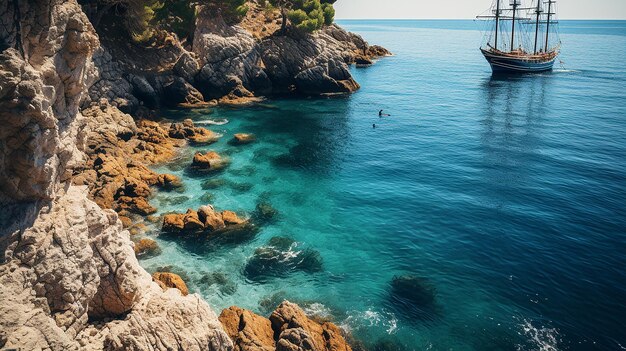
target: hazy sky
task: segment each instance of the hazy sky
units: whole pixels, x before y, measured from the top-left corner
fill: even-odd
[[[424,19],[447,18],[451,19],[464,18],[472,18],[490,7],[492,0],[450,0],[446,1],[436,0],[338,0],[335,6],[337,13],[335,17],[339,19],[356,18],[364,18],[368,19],[381,18],[407,18]],[[626,0],[558,0],[559,18],[566,19],[626,19]],[[506,0],[502,3],[509,3]]]

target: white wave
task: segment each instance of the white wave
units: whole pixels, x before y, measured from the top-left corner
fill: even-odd
[[[230,122],[228,121],[230,120],[223,118],[225,119],[210,120],[212,119],[206,120],[196,121],[193,123],[197,124],[216,125],[224,125]]]
[[[302,308],[307,316],[317,316],[323,318],[328,318],[332,317],[332,314],[330,309],[321,303],[313,303],[309,305]]]
[[[524,320],[520,327],[521,327],[521,331],[520,335],[527,337],[528,345],[518,345],[517,350],[520,351],[558,351],[559,334],[557,328],[539,327],[535,327],[529,320]]]
[[[398,320],[392,312],[382,311],[380,312],[369,309],[363,312],[359,311],[354,311],[350,312],[347,318],[343,322],[340,327],[345,330],[348,331],[362,327],[383,327],[387,333],[391,335],[391,334],[395,333],[398,328]]]

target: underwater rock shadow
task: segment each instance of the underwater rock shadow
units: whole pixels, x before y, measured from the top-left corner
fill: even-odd
[[[323,271],[323,263],[319,252],[309,248],[298,249],[298,244],[295,240],[285,237],[274,237],[269,240],[267,245],[256,249],[253,256],[251,257],[243,268],[242,273],[246,280],[252,283],[265,283],[275,278],[285,277],[298,271],[311,274]]]
[[[253,223],[244,223],[244,224],[232,227],[225,230],[220,230],[209,234],[203,233],[184,233],[186,234],[161,232],[159,238],[165,241],[174,242],[187,251],[191,253],[200,254],[204,254],[225,249],[230,249],[235,246],[248,242],[254,239],[261,229]]]
[[[406,274],[408,275],[394,276],[390,283],[387,296],[388,307],[398,315],[405,322],[409,324],[415,324],[427,322],[433,322],[441,318],[443,314],[443,310],[436,300],[437,293],[436,288],[432,282],[427,278],[420,277],[412,274]]]
[[[206,291],[209,289],[216,289],[219,294],[226,295],[232,295],[236,292],[238,287],[236,283],[232,280],[225,274],[221,272],[203,272],[201,276],[194,281],[195,285],[199,287],[202,291]]]

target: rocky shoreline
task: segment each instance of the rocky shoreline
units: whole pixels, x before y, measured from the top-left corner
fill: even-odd
[[[223,311],[219,319],[206,302],[189,291],[180,276],[170,272],[147,273],[138,263],[136,256],[158,254],[156,243],[145,238],[132,242],[131,235],[145,230],[146,222],[163,222],[164,231],[174,235],[226,235],[254,230],[255,223],[230,211],[217,211],[211,206],[159,218],[152,216],[158,210],[149,202],[155,188],[172,191],[184,185],[184,179],[155,172],[148,167],[174,159],[186,144],[210,145],[220,136],[189,121],[171,123],[160,121],[153,111],[162,107],[188,107],[253,103],[265,96],[285,94],[319,95],[352,92],[359,88],[348,70],[348,64],[371,64],[371,59],[390,54],[382,48],[369,45],[358,36],[333,25],[305,37],[275,36],[276,16],[257,10],[257,2],[250,2],[251,10],[239,25],[229,25],[219,16],[200,11],[192,45],[183,45],[176,36],[165,36],[150,46],[135,45],[116,37],[114,26],[104,21],[94,28],[85,8],[73,0],[6,1],[0,7],[0,122],[0,203],[2,207],[0,237],[0,348],[76,350],[351,350],[340,329],[331,323],[313,321],[296,305],[286,302],[280,305],[269,319],[235,307]],[[219,155],[209,152],[196,155],[189,166],[198,171],[214,171],[228,162]],[[253,142],[255,136],[240,134],[231,142],[241,144]],[[262,22],[266,31],[252,30]]]

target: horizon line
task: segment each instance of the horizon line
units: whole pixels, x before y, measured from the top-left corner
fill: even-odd
[[[475,20],[475,18],[370,18],[362,17],[364,18],[359,17],[359,18],[353,17],[355,18],[337,18],[334,20],[408,20],[468,20]],[[559,18],[558,21],[619,21],[626,21],[626,18]]]

